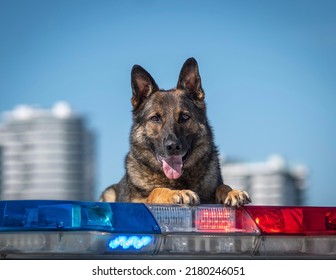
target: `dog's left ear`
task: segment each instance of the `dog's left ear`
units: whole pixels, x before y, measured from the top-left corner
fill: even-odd
[[[194,95],[197,100],[203,101],[204,99],[204,92],[201,85],[201,78],[199,73],[197,61],[196,62],[195,58],[191,57],[191,58],[187,59],[183,65],[179,76],[177,87],[177,89],[181,89],[186,90]]]
[[[135,109],[147,98],[154,92],[159,90],[159,89],[156,83],[150,74],[143,68],[139,65],[134,65],[131,72],[132,97],[131,101],[134,109]]]

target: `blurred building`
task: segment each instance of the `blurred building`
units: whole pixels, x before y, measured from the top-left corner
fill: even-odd
[[[222,160],[222,173],[224,180],[224,182],[232,187],[246,190],[250,195],[252,199],[252,203],[258,205],[305,205],[305,188],[307,176],[307,169],[301,165],[292,167],[288,166],[282,157],[278,155],[274,155],[264,162],[254,162],[250,163],[246,162],[236,162],[225,159]]]
[[[0,199],[4,200],[17,199],[55,199],[78,200],[94,200],[94,173],[95,169],[94,148],[94,135],[87,127],[85,119],[72,111],[69,105],[63,102],[59,102],[50,110],[41,109],[23,105],[3,114],[3,119],[0,125]]]

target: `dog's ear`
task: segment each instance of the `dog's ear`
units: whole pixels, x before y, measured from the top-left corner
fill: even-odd
[[[193,57],[186,60],[181,69],[178,81],[177,88],[185,90],[191,93],[195,96],[195,98],[201,101],[204,100],[204,92],[201,85],[201,78],[199,73],[197,61],[196,61]]]
[[[151,76],[145,69],[138,65],[134,65],[131,72],[132,97],[131,101],[134,109],[135,109],[141,104],[144,99],[150,96],[150,94],[151,94],[159,89],[153,78]]]

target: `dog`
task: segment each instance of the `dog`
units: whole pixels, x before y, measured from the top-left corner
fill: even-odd
[[[202,86],[197,62],[194,58],[190,58],[185,61],[180,72],[176,88],[169,90],[160,89],[152,77],[145,69],[138,65],[133,66],[131,73],[133,120],[130,136],[130,150],[125,159],[126,173],[119,183],[109,187],[100,195],[100,201],[107,202],[125,202],[183,204],[193,205],[198,204],[223,204],[229,206],[239,206],[252,202],[246,191],[234,190],[223,182],[217,148],[214,144],[213,133],[208,121],[206,113],[205,95]]]

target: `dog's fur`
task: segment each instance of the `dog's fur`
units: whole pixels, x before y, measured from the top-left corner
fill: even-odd
[[[176,88],[169,90],[161,90],[149,73],[139,65],[134,66],[131,73],[133,116],[133,125],[131,129],[130,139],[131,147],[126,159],[126,174],[119,183],[109,187],[102,193],[100,201],[108,201],[185,204],[212,203],[221,203],[232,206],[239,206],[251,201],[247,193],[239,190],[233,190],[228,186],[223,184],[217,150],[214,144],[212,131],[207,119],[203,91],[197,63],[194,58],[189,58],[184,64],[181,70]]]

